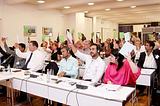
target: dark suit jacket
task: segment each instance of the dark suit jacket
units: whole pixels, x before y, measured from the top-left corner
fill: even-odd
[[[159,75],[160,69],[160,50],[156,49],[158,50],[153,50],[153,55],[157,65],[156,73]],[[145,56],[146,56],[145,52],[142,52],[140,55],[139,61],[137,65],[139,66],[137,67],[144,68],[143,65],[145,60]],[[157,57],[158,57],[158,58],[157,59]]]

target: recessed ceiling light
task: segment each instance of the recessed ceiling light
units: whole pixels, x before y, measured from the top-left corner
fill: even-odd
[[[67,9],[71,8],[68,6],[63,7],[66,9]]]
[[[94,5],[94,3],[88,3],[88,5]]]
[[[130,8],[135,8],[137,6],[130,6]]]
[[[109,11],[111,9],[106,9],[104,10]]]
[[[84,11],[84,13],[88,13],[90,11]]]
[[[36,2],[41,3],[45,3],[45,0],[39,0]]]
[[[124,1],[122,0],[116,0],[119,1]]]

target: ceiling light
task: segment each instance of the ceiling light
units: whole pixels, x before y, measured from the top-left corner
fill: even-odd
[[[88,3],[88,5],[94,5],[94,3]]]
[[[84,11],[84,13],[88,13],[90,11]]]
[[[45,3],[45,0],[39,0],[36,2],[41,3]]]
[[[67,9],[71,8],[68,6],[63,7],[66,9]]]
[[[135,8],[137,6],[130,6],[130,8]]]
[[[109,11],[111,9],[106,9],[104,10]]]
[[[124,1],[122,0],[116,0],[119,1]]]

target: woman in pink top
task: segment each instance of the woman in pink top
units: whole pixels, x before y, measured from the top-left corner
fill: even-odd
[[[126,56],[126,59],[124,59],[124,56],[119,53],[118,49],[113,49],[111,52],[110,59],[110,63],[107,68],[105,74],[104,81],[102,82],[109,84],[127,85],[129,84],[132,85],[136,85],[136,81],[140,74],[140,70],[142,70],[134,64],[131,59],[131,56]]]

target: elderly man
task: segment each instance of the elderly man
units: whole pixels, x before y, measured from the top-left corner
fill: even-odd
[[[90,48],[89,50],[90,46],[90,41],[89,40],[85,40],[84,42],[83,40],[83,50],[81,52],[88,55],[90,54]]]

